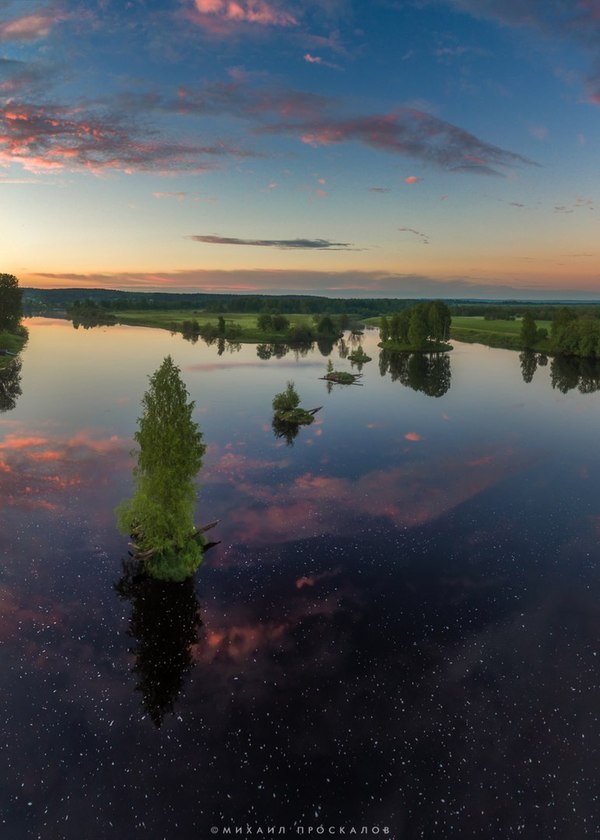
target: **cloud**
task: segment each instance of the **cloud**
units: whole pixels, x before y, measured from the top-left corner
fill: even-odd
[[[251,87],[247,75],[236,71],[227,82],[212,82],[198,88],[188,87],[179,88],[177,99],[162,101],[153,95],[151,102],[147,97],[124,96],[121,101],[124,108],[145,109],[151,105],[166,112],[195,115],[214,114],[242,117],[259,120],[275,116],[283,119],[306,120],[312,119],[334,107],[335,100],[323,95],[294,89],[260,86]]]
[[[419,108],[401,108],[389,114],[335,116],[339,104],[334,98],[299,90],[262,87],[251,88],[246,77],[237,75],[226,83],[211,83],[198,89],[182,88],[176,101],[157,102],[156,107],[168,112],[198,116],[205,114],[224,114],[253,121],[255,134],[289,134],[314,147],[353,142],[358,142],[381,151],[413,158],[450,171],[494,175],[504,174],[505,170],[518,166],[534,164],[528,158],[484,141],[464,129],[442,120]],[[121,104],[130,108],[136,108],[135,98],[130,97]],[[416,183],[417,176],[409,176],[409,183]]]
[[[357,141],[367,146],[391,153],[414,158],[450,171],[490,175],[503,175],[505,169],[523,165],[533,165],[532,161],[521,155],[491,144],[462,129],[423,111],[409,108],[404,108],[389,114],[343,119],[320,115],[308,121],[288,121],[268,125],[256,130],[260,133],[283,133],[297,136],[304,143],[315,147]]]
[[[0,443],[0,493],[7,509],[17,508],[55,513],[68,509],[72,510],[76,498],[85,503],[84,495],[93,494],[96,502],[100,486],[107,485],[106,476],[108,469],[113,476],[115,471],[130,467],[130,441],[117,436],[101,437],[87,429],[82,429],[69,437],[52,437],[48,435],[14,432],[7,434]]]
[[[177,191],[156,191],[151,194],[158,199],[174,199],[180,202],[189,199],[193,201],[206,201],[210,202],[216,200],[212,197],[204,197],[200,192]]]
[[[555,213],[570,214],[581,209],[586,209],[591,212],[595,212],[595,207],[592,200],[578,196],[572,204],[564,205],[555,205],[553,209]]]
[[[308,472],[297,477],[283,489],[281,484],[275,488],[250,480],[235,486],[249,499],[231,512],[229,527],[234,529],[227,539],[233,542],[260,546],[308,537],[307,524],[317,519],[318,534],[351,534],[356,522],[366,516],[386,520],[399,528],[419,526],[443,516],[463,503],[525,469],[528,465],[523,453],[512,450],[478,451],[467,449],[443,461],[443,478],[432,493],[432,478],[426,462],[406,464],[397,468],[373,470],[351,480],[345,477],[312,473]],[[412,441],[422,440],[418,433],[408,433],[407,439]]]
[[[222,144],[202,145],[144,135],[144,131],[131,120],[117,113],[111,115],[98,111],[52,105],[44,106],[11,101],[0,108],[0,165],[19,164],[27,171],[38,172],[81,169],[97,172],[107,169],[114,169],[126,172],[145,171],[168,172],[186,171],[201,172],[215,167],[214,159],[228,155],[246,157],[252,154]]]
[[[263,0],[194,0],[191,8],[186,11],[186,17],[210,35],[225,38],[241,34],[250,27],[295,27],[298,23],[297,18],[291,13]]]
[[[235,245],[269,247],[285,250],[293,250],[297,249],[312,250],[356,250],[348,243],[333,242],[329,240],[319,239],[266,240],[244,239],[211,235],[190,235],[185,238],[208,244]]]
[[[225,116],[251,121],[255,135],[293,135],[307,145],[317,146],[356,142],[380,151],[415,159],[449,171],[494,175],[505,174],[507,169],[533,163],[523,156],[488,143],[465,130],[442,120],[423,110],[406,107],[388,114],[335,116],[339,103],[333,98],[305,91],[252,84],[247,74],[236,71],[227,81],[180,88],[176,96],[166,97],[156,92],[128,93],[90,105],[67,107],[12,102],[0,111],[0,163],[18,163],[32,171],[85,168],[95,171],[111,168],[126,172],[145,171],[169,172],[214,170],[218,156],[255,157],[259,154],[221,143],[205,144],[187,143],[178,137],[162,136],[147,123],[149,115],[182,117]],[[409,176],[407,183],[417,183],[417,176]]]
[[[61,18],[54,15],[50,12],[37,12],[37,13],[26,15],[6,21],[0,21],[0,42],[9,41],[33,41],[46,37],[49,33],[53,26]]]
[[[412,175],[414,176],[409,176],[404,179],[405,183],[410,184],[414,184],[419,182],[423,180],[422,178]]]
[[[306,53],[303,57],[304,61],[308,63],[331,68],[334,69],[341,69],[340,66],[332,62],[326,60],[319,56],[314,56],[310,53]]]
[[[101,288],[147,291],[189,291],[209,293],[319,294],[337,297],[445,298],[526,299],[555,299],[558,295],[564,298],[564,290],[568,289],[568,298],[596,299],[599,295],[596,278],[575,287],[570,270],[559,282],[547,280],[518,286],[500,278],[489,282],[468,281],[460,277],[432,277],[424,275],[394,273],[387,271],[312,271],[294,269],[276,269],[262,268],[242,270],[223,270],[199,267],[183,270],[100,273],[40,272],[21,278],[21,284],[40,287]]]
[[[371,187],[367,190],[370,192],[377,193],[388,193],[391,191],[390,188],[376,187]]]
[[[402,227],[398,229],[401,232],[408,232],[413,234],[420,238],[425,245],[430,244],[429,239],[427,235],[415,229],[407,227]]]
[[[17,60],[1,57],[0,62],[0,92],[5,95],[13,96],[22,90],[27,89],[28,93],[47,84],[48,75],[51,71],[48,67]]]

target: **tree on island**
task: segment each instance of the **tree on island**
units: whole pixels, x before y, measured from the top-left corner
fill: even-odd
[[[132,499],[121,504],[117,511],[119,528],[133,537],[138,556],[144,558],[145,569],[151,576],[165,580],[180,581],[194,574],[202,561],[203,538],[194,525],[194,512],[196,496],[195,477],[200,469],[205,448],[198,426],[191,418],[195,402],[188,402],[189,395],[180,376],[180,370],[168,355],[160,367],[150,378],[150,387],[142,399],[143,413],[139,420],[135,438],[139,446],[137,465],[134,471],[136,490]]]
[[[9,332],[15,332],[19,326],[22,315],[22,292],[19,288],[17,279],[13,274],[0,273],[0,331],[5,330]]]
[[[282,412],[293,411],[299,406],[300,398],[292,381],[288,381],[286,388],[286,390],[278,394],[273,399],[272,406],[275,413]]]
[[[272,424],[273,431],[276,437],[284,437],[288,445],[292,445],[301,425],[309,425],[313,423],[315,414],[320,408],[307,410],[300,407],[300,398],[292,381],[288,381],[285,391],[278,394],[273,398],[272,403],[274,414]]]
[[[424,308],[417,306],[411,311],[410,321],[408,331],[408,341],[411,346],[418,348],[425,346],[428,338],[428,326]]]
[[[328,382],[328,392],[331,392],[331,384],[361,384],[356,381],[361,378],[362,374],[355,374],[348,372],[335,370],[332,360],[330,358],[327,364],[326,373],[324,377],[321,378]],[[365,358],[369,361],[369,356]]]
[[[384,345],[389,342],[416,350],[430,349],[430,344],[439,345],[448,340],[450,333],[451,315],[448,306],[441,301],[433,301],[419,303],[394,314],[390,319],[382,318],[380,324],[380,335],[381,341]]]

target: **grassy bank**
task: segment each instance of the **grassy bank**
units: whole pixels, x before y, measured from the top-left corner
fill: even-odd
[[[20,327],[18,333],[0,332],[0,350],[6,350],[15,354],[19,353],[27,341],[28,337],[28,333],[26,327]],[[6,356],[0,355],[0,368],[10,363],[12,356]]]
[[[478,316],[453,316],[451,327],[451,338],[468,343],[480,343],[491,347],[518,350],[523,350],[520,337],[521,327],[521,320],[488,320]],[[546,339],[537,343],[534,349],[543,352],[550,352],[550,340]],[[536,321],[537,329],[545,328],[550,333],[551,321]]]
[[[219,315],[203,311],[187,310],[140,310],[138,311],[116,311],[112,313],[121,324],[167,329],[171,331],[182,331],[183,322],[196,321],[201,328],[209,324],[217,328]],[[258,314],[244,313],[228,313],[223,316],[227,327],[234,325],[240,328],[240,334],[235,336],[235,340],[244,343],[284,343],[288,337],[287,330],[279,332],[259,330],[257,323]],[[305,324],[313,326],[308,316],[304,314],[285,314],[292,327],[298,324]]]

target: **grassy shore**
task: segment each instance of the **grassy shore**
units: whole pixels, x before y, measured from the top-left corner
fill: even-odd
[[[15,354],[19,353],[27,341],[28,335],[26,328],[20,327],[18,333],[6,332],[0,331],[0,350],[6,350]],[[10,363],[13,357],[0,355],[0,368],[5,366]]]
[[[519,350],[523,349],[520,334],[522,325],[520,320],[488,320],[478,316],[453,316],[451,327],[451,338],[468,343],[479,343],[492,347]],[[550,346],[548,338],[537,343],[534,349],[540,352],[550,352]],[[537,329],[545,328],[550,333],[551,321],[536,321]]]
[[[116,311],[112,313],[121,324],[167,329],[171,331],[181,331],[184,322],[196,321],[201,328],[209,324],[217,328],[219,315],[203,311],[189,310],[140,310],[138,311]],[[276,332],[272,331],[266,332],[259,329],[257,324],[258,314],[246,313],[228,313],[223,315],[227,326],[236,325],[242,330],[235,340],[244,343],[284,343],[288,337],[287,331]],[[310,317],[304,314],[285,314],[291,326],[304,323],[312,327]]]
[[[448,352],[453,349],[451,344],[444,342],[430,342],[424,347],[415,347],[409,344],[404,344],[392,341],[381,342],[379,346],[388,351],[403,353],[437,353]]]

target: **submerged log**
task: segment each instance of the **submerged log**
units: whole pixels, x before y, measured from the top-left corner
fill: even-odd
[[[215,527],[219,524],[220,520],[216,520],[208,524],[201,527],[196,528],[196,532],[194,533],[198,534],[203,533]]]

